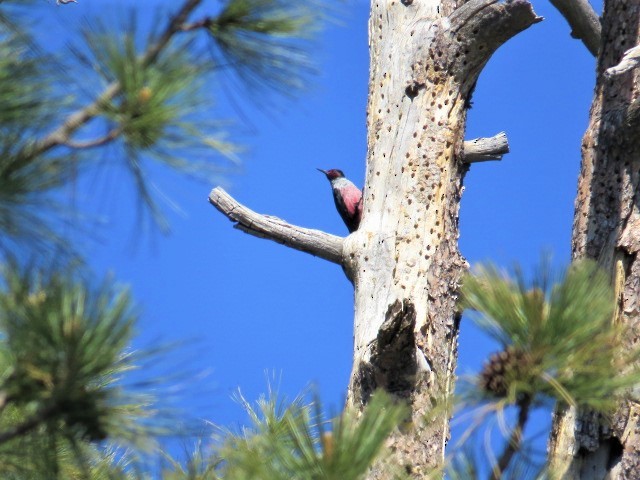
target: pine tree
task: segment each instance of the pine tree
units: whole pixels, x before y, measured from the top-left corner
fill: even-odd
[[[0,299],[0,478],[135,478],[147,476],[143,455],[157,454],[157,438],[175,431],[177,420],[148,389],[159,385],[160,379],[126,380],[132,371],[163,352],[131,352],[130,347],[138,314],[127,288],[108,278],[96,284],[71,239],[87,219],[78,216],[63,189],[114,166],[135,188],[140,219],[166,232],[169,225],[152,180],[156,165],[212,183],[235,157],[237,146],[224,140],[225,133],[220,123],[203,120],[212,98],[207,84],[226,65],[232,65],[238,77],[252,86],[295,95],[310,67],[304,41],[319,15],[311,16],[309,8],[271,0],[230,0],[215,10],[201,0],[184,0],[156,13],[156,27],[145,38],[136,11],[111,21],[108,14],[87,20],[81,31],[73,32],[72,55],[62,58],[36,41],[35,29],[43,27],[30,21],[35,10],[78,7],[67,2],[0,2],[0,245],[3,266]],[[209,55],[201,55],[204,41]],[[94,161],[100,155],[106,162]]]

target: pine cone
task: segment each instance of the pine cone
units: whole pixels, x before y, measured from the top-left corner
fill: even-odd
[[[487,392],[492,394],[497,397],[503,398],[508,395],[511,382],[515,380],[523,380],[521,377],[522,373],[526,372],[528,361],[525,352],[513,346],[509,346],[504,350],[492,354],[484,365],[480,375],[480,387]]]

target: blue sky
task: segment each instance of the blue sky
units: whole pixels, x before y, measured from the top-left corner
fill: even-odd
[[[109,223],[99,233],[100,241],[85,244],[89,264],[99,275],[112,271],[118,280],[130,284],[142,311],[137,346],[177,340],[188,341],[169,355],[167,366],[189,372],[181,404],[192,414],[226,426],[244,422],[247,418],[229,396],[239,388],[250,401],[266,391],[266,377],[276,375],[281,392],[293,397],[311,383],[317,387],[326,405],[337,412],[343,404],[351,366],[353,302],[351,286],[338,266],[267,241],[256,239],[231,228],[231,223],[208,204],[209,185],[162,175],[157,179],[164,192],[180,205],[183,214],[170,213],[172,235],[143,235],[132,249],[133,200],[126,190],[96,199],[91,189],[79,193],[79,204],[110,214]],[[553,251],[556,263],[565,265],[569,258],[573,206],[580,156],[580,139],[586,127],[594,82],[594,60],[580,42],[570,38],[567,24],[547,1],[536,0],[533,7],[546,19],[510,41],[495,54],[480,77],[468,118],[467,139],[507,131],[512,152],[503,161],[473,165],[465,180],[465,191],[460,212],[460,248],[470,264],[489,259],[505,267],[516,261],[530,267],[538,261],[542,250]],[[354,1],[343,4],[338,21],[327,25],[312,51],[320,72],[296,101],[277,101],[278,111],[262,109],[236,96],[234,103],[223,97],[228,81],[210,85],[217,104],[210,118],[232,119],[229,138],[247,147],[242,157],[242,173],[224,178],[233,196],[254,210],[275,215],[293,223],[341,235],[347,233],[333,205],[328,182],[315,168],[340,168],[360,187],[363,181],[366,143],[365,114],[369,62],[367,44],[368,2]],[[79,4],[64,6],[44,5],[56,35],[65,35],[65,27],[90,14],[100,14],[133,2],[78,0]],[[460,345],[459,373],[477,372],[484,357],[497,348],[467,321],[463,321]],[[135,1],[143,12],[161,1]]]

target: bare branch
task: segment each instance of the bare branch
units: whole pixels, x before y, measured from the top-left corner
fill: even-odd
[[[514,456],[520,451],[522,440],[522,435],[528,419],[532,401],[531,397],[527,396],[518,402],[518,414],[517,423],[512,430],[506,446],[500,457],[495,465],[493,465],[492,472],[490,476],[490,480],[500,480],[503,474],[509,465]]]
[[[67,143],[73,133],[92,119],[100,112],[101,106],[115,97],[121,91],[119,82],[113,82],[100,94],[96,100],[83,108],[71,113],[59,127],[34,144],[31,151],[32,155],[39,155],[57,146]],[[151,45],[142,57],[142,64],[148,65],[154,62],[173,36],[182,30],[181,29],[190,14],[203,0],[186,0],[180,9],[170,20],[165,30],[155,44]]]
[[[65,146],[75,149],[88,149],[97,147],[102,146],[114,140],[119,136],[122,131],[120,128],[114,128],[104,136],[90,140],[82,141],[78,141],[68,140],[62,143]]]
[[[572,30],[571,35],[573,38],[580,39],[593,56],[597,56],[601,39],[601,28],[600,19],[588,0],[550,0],[551,4],[557,8],[567,21]]]
[[[494,160],[501,160],[503,155],[509,152],[509,146],[507,137],[505,131],[489,138],[478,138],[464,142],[464,155],[462,161],[466,163],[473,163]]]
[[[204,18],[195,22],[190,23],[186,24],[186,23],[181,26],[181,31],[186,32],[194,31],[196,30],[209,28],[212,25],[213,21],[211,17],[204,17]]]
[[[229,219],[237,224],[234,227],[254,236],[271,240],[297,250],[309,253],[334,263],[342,265],[343,238],[316,230],[294,226],[276,217],[259,214],[242,205],[230,196],[224,189],[217,187],[212,190],[209,196],[209,202]]]

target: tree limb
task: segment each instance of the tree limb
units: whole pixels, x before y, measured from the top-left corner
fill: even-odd
[[[122,131],[120,128],[114,128],[105,135],[94,139],[83,141],[78,141],[68,140],[62,143],[62,145],[74,149],[88,149],[97,147],[102,146],[118,138],[118,137]]]
[[[526,0],[514,0],[503,2],[496,0],[470,0],[455,10],[448,18],[448,28],[441,31],[441,37],[438,43],[449,52],[448,58],[452,57],[458,59],[449,67],[449,73],[464,79],[468,89],[475,83],[481,70],[494,52],[509,39],[534,24],[544,19],[536,15],[531,4]],[[456,34],[452,39],[451,33]]]
[[[509,152],[509,146],[507,137],[505,132],[501,132],[494,136],[487,138],[478,138],[464,142],[464,148],[462,161],[466,163],[473,163],[494,160],[501,160],[503,155]]]
[[[500,480],[503,474],[509,465],[514,456],[521,449],[522,436],[525,426],[528,420],[531,405],[532,401],[531,397],[527,396],[517,403],[519,408],[517,422],[512,430],[506,446],[496,464],[492,468],[492,472],[490,475],[490,480]]]
[[[597,56],[601,39],[601,28],[600,19],[588,0],[550,0],[551,4],[560,12],[567,21],[572,30],[571,35],[573,38],[580,39],[593,56]]]
[[[297,250],[309,253],[334,263],[342,265],[342,256],[343,238],[316,230],[294,226],[276,217],[258,214],[236,201],[220,186],[212,190],[209,196],[209,202],[229,219],[236,223],[234,227],[254,236],[271,240]]]
[[[33,145],[30,153],[35,156],[43,153],[55,147],[69,142],[72,134],[96,116],[100,111],[102,105],[115,97],[120,91],[121,87],[118,82],[111,82],[94,102],[70,114],[60,126]],[[164,31],[155,43],[149,47],[142,57],[142,63],[146,66],[154,62],[175,34],[181,31],[182,26],[189,16],[203,0],[186,0],[178,11],[170,20]]]

